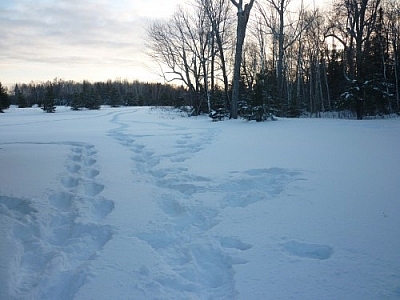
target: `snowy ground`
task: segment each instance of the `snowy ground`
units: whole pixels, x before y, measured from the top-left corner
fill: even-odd
[[[103,108],[98,111],[73,111],[59,107],[56,114],[46,114],[38,109],[11,109],[0,115],[0,299],[297,299],[400,299],[400,119],[358,121],[317,119],[288,119],[259,123],[234,120],[211,122],[207,117],[185,118],[166,110],[143,108]]]

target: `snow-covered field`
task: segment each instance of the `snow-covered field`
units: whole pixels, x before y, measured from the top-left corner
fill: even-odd
[[[206,117],[184,118],[168,110],[144,108],[103,108],[98,111],[73,111],[60,107],[55,114],[45,114],[39,109],[10,109],[0,116],[0,299],[244,299],[400,299],[400,119],[373,120],[289,119],[261,123],[231,120],[212,122]]]

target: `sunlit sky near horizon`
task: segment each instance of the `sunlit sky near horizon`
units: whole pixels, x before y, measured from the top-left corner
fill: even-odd
[[[16,83],[28,83],[32,81],[47,81],[55,78],[78,81],[88,80],[93,82],[120,79],[147,81],[162,81],[156,64],[151,62],[146,54],[145,42],[146,38],[146,27],[155,19],[169,18],[180,4],[186,4],[190,0],[0,0],[0,82],[4,85],[9,86]]]
[[[5,85],[17,83],[28,83],[32,81],[43,81],[52,80],[57,77],[66,80],[81,81],[85,79],[92,81],[102,81],[120,79],[148,81],[160,81],[161,79],[157,74],[157,67],[151,64],[145,53],[146,26],[153,20],[157,18],[169,18],[178,5],[186,0],[34,0],[0,0],[0,81]]]

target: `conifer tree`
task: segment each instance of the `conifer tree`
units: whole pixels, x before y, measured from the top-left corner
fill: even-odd
[[[18,108],[24,108],[28,107],[28,104],[24,95],[21,91],[17,91],[19,92],[15,95],[17,99],[18,104]]]
[[[99,94],[95,92],[94,88],[92,86],[88,81],[84,81],[83,83],[81,97],[82,103],[86,109],[100,109],[101,101]]]
[[[5,89],[0,82],[0,113],[1,113],[5,112],[2,110],[9,108],[10,104],[9,100],[8,95]]]
[[[79,110],[79,109],[84,107],[82,99],[82,94],[77,92],[74,92],[72,97],[71,108],[73,110]]]
[[[55,105],[54,104],[55,100],[54,99],[54,93],[53,86],[50,82],[49,84],[46,88],[46,91],[43,103],[43,107],[42,108],[45,112],[50,113],[54,113],[56,109]]]
[[[109,104],[113,107],[117,107],[122,105],[123,104],[123,100],[120,91],[116,88],[118,87],[113,86],[111,89],[110,96]]]

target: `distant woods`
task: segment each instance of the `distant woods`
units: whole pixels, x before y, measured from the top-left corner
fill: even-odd
[[[185,8],[180,6],[169,20],[154,22],[148,29],[148,45],[151,51],[150,57],[159,63],[161,75],[168,81],[179,82],[200,99],[198,110],[208,110],[224,107],[234,117],[241,107],[260,107],[278,116],[296,117],[302,115],[319,116],[325,113],[341,113],[361,119],[365,116],[389,114],[400,111],[400,6],[398,0],[340,0],[326,1],[323,11],[301,1],[279,0],[238,1],[230,0],[192,0],[191,5]],[[247,30],[246,39],[243,46],[239,43],[244,37],[243,30]],[[240,61],[240,77],[235,65]],[[246,25],[248,14],[250,18]]]
[[[118,80],[92,83],[88,81],[78,82],[61,80],[56,78],[52,81],[42,82],[32,82],[28,84],[16,84],[12,89],[8,91],[8,102],[21,108],[30,107],[36,105],[43,108],[47,112],[53,112],[56,105],[70,106],[73,110],[86,109],[99,109],[101,105],[108,105],[113,107],[124,106],[182,106],[186,104],[187,93],[183,87],[179,87],[167,84],[153,83],[144,83],[137,81],[130,82],[126,80]]]

